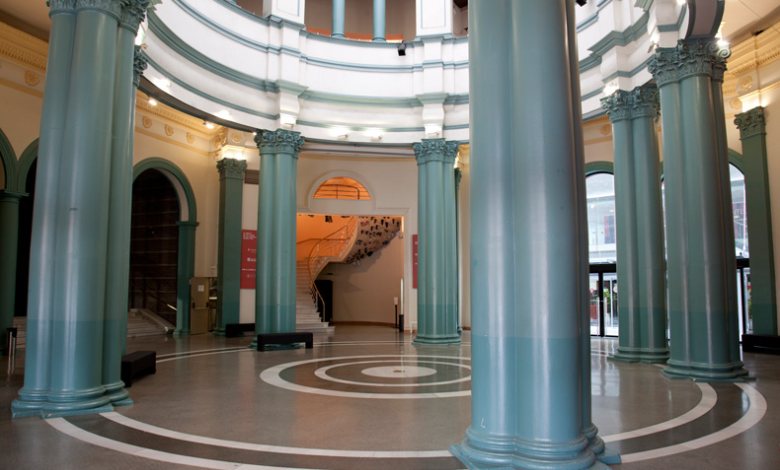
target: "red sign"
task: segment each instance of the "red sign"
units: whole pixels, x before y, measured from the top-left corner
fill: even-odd
[[[241,289],[256,289],[257,242],[257,230],[242,230],[241,257],[241,276],[240,285]]]
[[[413,233],[412,238],[412,247],[413,277],[413,288],[417,290],[418,284],[418,235]]]

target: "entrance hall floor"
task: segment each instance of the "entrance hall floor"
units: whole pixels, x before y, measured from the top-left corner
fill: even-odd
[[[3,382],[0,388],[0,469],[189,469],[193,468],[406,469],[458,469],[463,467],[446,449],[461,440],[470,420],[470,334],[465,332],[461,346],[413,346],[410,335],[400,335],[391,327],[337,326],[332,336],[315,338],[315,348],[258,352],[246,348],[252,338],[226,338],[202,335],[179,339],[162,336],[128,339],[128,351],[155,350],[158,358],[157,373],[137,380],[129,390],[135,404],[110,413],[45,420],[38,418],[10,419],[10,405],[22,383],[23,354],[17,357],[16,372],[6,376],[7,357],[0,361]],[[664,378],[658,366],[609,362],[606,357],[616,346],[615,339],[592,339],[592,362],[593,419],[609,448],[620,452],[625,462],[615,469],[780,469],[780,356],[745,354],[744,361],[756,380],[745,384],[705,383]]]

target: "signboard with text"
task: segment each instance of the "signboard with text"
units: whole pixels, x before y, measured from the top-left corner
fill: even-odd
[[[240,285],[241,289],[256,289],[257,242],[257,230],[242,230],[241,255],[241,276]]]

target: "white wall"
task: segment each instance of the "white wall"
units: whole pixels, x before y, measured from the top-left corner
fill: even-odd
[[[394,298],[400,298],[400,284],[403,274],[404,240],[397,237],[378,252],[353,264],[331,263],[324,269],[318,279],[333,280],[333,322],[363,322],[393,325],[395,321]]]

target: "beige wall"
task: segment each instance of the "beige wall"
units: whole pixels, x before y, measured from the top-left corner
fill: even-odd
[[[395,324],[394,298],[400,298],[400,284],[403,274],[404,240],[396,237],[384,248],[373,255],[353,264],[331,263],[324,269],[318,279],[333,280],[333,321],[338,322],[365,322]]]

